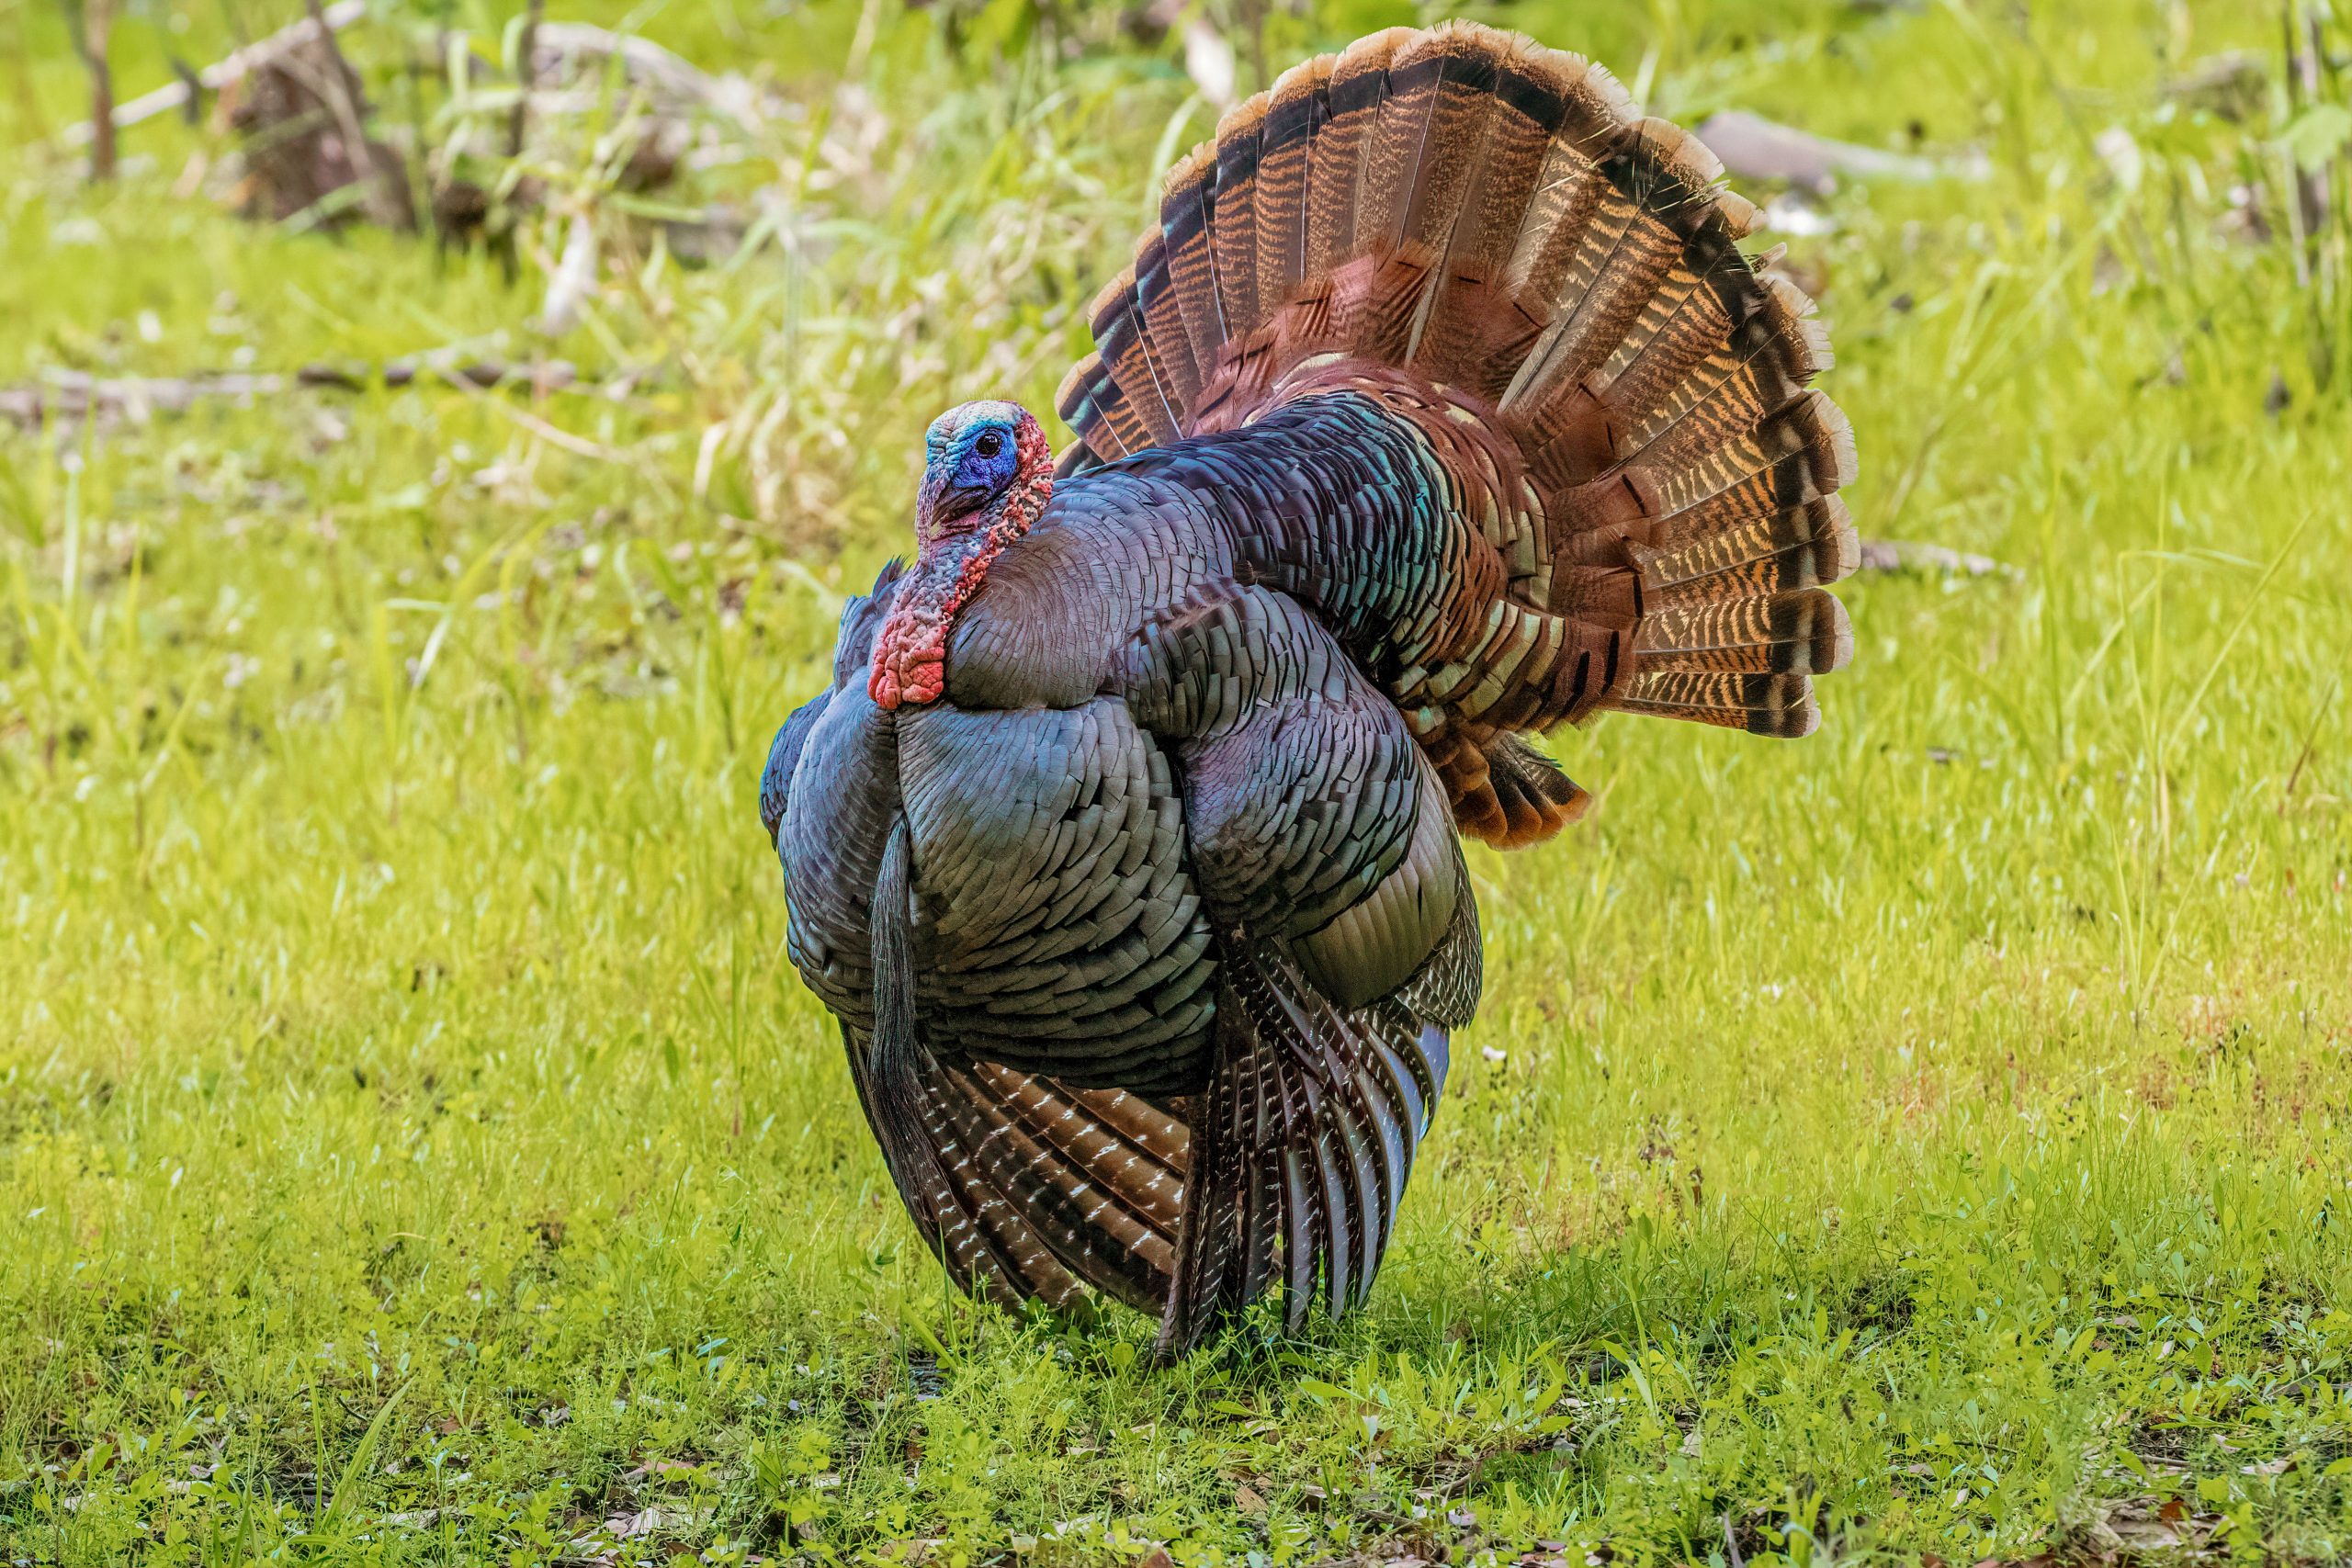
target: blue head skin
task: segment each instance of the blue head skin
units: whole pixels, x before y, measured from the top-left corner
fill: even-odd
[[[1017,403],[983,400],[960,405],[934,420],[926,434],[926,467],[918,499],[916,528],[919,553],[939,539],[971,531],[978,515],[1010,487],[1021,468],[1021,425],[1028,417]]]

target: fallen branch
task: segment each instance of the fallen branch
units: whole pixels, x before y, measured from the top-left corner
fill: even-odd
[[[494,360],[451,367],[430,359],[392,360],[381,367],[312,364],[290,372],[217,372],[182,378],[94,378],[79,372],[60,373],[34,385],[0,389],[0,418],[25,429],[39,429],[52,422],[77,422],[93,416],[143,421],[159,412],[183,412],[203,400],[277,395],[296,387],[360,392],[377,386],[395,389],[409,386],[422,377],[453,381],[478,389],[521,383],[539,391],[569,389],[578,381],[574,367],[562,360],[512,366]]]
[[[1996,575],[2014,580],[2023,576],[2018,569],[1985,556],[1963,552],[1938,545],[1905,541],[1862,540],[1859,570],[1865,572],[1937,572],[1974,577]]]
[[[672,117],[696,107],[716,112],[749,126],[760,122],[757,90],[743,78],[714,76],[662,46],[638,35],[616,33],[586,22],[540,20],[530,33],[524,79],[532,84],[571,78],[580,65],[617,58],[627,81],[644,89],[656,112]]]
[[[1818,192],[1831,188],[1839,175],[1922,182],[1949,177],[1977,179],[1985,174],[1981,158],[1951,161],[1895,153],[1816,136],[1743,110],[1724,110],[1711,116],[1696,129],[1696,135],[1734,176],[1745,179],[1782,181]]]
[[[318,37],[319,19],[322,19],[329,33],[349,27],[366,16],[368,0],[339,0],[325,8],[321,18],[305,17],[198,72],[195,79],[198,86],[215,93]],[[117,131],[191,104],[197,89],[186,78],[114,107],[107,120]],[[87,121],[68,127],[61,135],[66,146],[79,148],[90,145],[96,138],[95,123]]]

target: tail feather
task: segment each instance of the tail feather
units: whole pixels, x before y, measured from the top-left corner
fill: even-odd
[[[1120,393],[1119,404],[1129,417],[1116,432],[1118,443],[1129,452],[1166,444],[1180,428],[1178,410],[1169,402],[1145,320],[1137,305],[1136,271],[1132,264],[1099,294],[1092,311],[1092,329],[1103,367]]]
[[[1193,1130],[1194,1154],[1159,1343],[1162,1355],[1182,1354],[1278,1279],[1284,1284],[1286,1325],[1299,1329],[1317,1303],[1335,1315],[1364,1300],[1390,1239],[1414,1154],[1442,1074],[1443,1032],[1421,1027],[1397,999],[1343,1012],[1320,997],[1282,953],[1244,941],[1221,975],[1217,1060]],[[1450,942],[1427,967],[1459,964]]]
[[[1310,150],[1329,111],[1326,95],[1329,73],[1328,62],[1318,62],[1286,72],[1272,88],[1261,132],[1256,195],[1252,212],[1255,301],[1285,300],[1294,295],[1306,276],[1306,197]],[[1215,363],[1211,357],[1202,362],[1204,377]],[[1250,322],[1253,331],[1262,313]]]
[[[1632,452],[1643,451],[1686,418],[1693,407],[1713,397],[1727,380],[1744,377],[1759,389],[1753,398],[1759,412],[1781,406],[1833,363],[1824,329],[1809,316],[1812,305],[1779,276],[1761,275],[1758,289],[1745,294],[1719,287],[1724,278],[1737,283],[1748,264],[1735,254],[1730,263],[1717,257],[1671,320],[1663,323],[1611,384],[1611,401],[1629,412],[1628,438]]]
[[[1512,299],[1528,302],[1539,323],[1549,319],[1555,302],[1573,298],[1564,281],[1582,239],[1605,200],[1617,194],[1603,163],[1630,115],[1630,99],[1604,67],[1566,56],[1551,59],[1557,119],[1544,165],[1537,179],[1505,274],[1506,290]]]
[[[1399,252],[1408,237],[1408,219],[1416,203],[1426,198],[1421,189],[1424,154],[1442,94],[1446,71],[1461,62],[1452,28],[1441,28],[1406,36],[1390,55],[1377,110],[1364,147],[1357,201],[1353,248],[1357,254]]]
[[[1690,511],[1774,470],[1783,462],[1794,462],[1810,492],[1804,500],[1833,492],[1850,480],[1855,462],[1851,433],[1841,412],[1821,392],[1807,390],[1747,428],[1702,446],[1703,437],[1693,435],[1688,454],[1659,453],[1653,448],[1630,466],[1650,478],[1668,516]]]
[[[1392,28],[1357,40],[1332,61],[1325,91],[1326,121],[1311,150],[1312,175],[1306,196],[1306,277],[1326,276],[1362,253],[1358,238],[1360,206],[1366,164],[1387,83],[1387,69],[1395,53],[1412,35],[1409,29]],[[1287,299],[1261,299],[1261,313],[1254,327],[1262,324]]]
[[[1803,379],[1778,367],[1750,361],[1651,429],[1631,429],[1623,466],[1665,474],[1678,473],[1733,448],[1777,419],[1840,429],[1843,422],[1822,394],[1807,389]],[[1849,451],[1824,467],[1839,469],[1835,485],[1850,479],[1851,455]]]
[[[1057,478],[1065,478],[1128,455],[1132,450],[1118,434],[1111,406],[1117,394],[1115,385],[1096,354],[1073,365],[1056,392],[1055,405],[1062,419],[1073,427],[1090,430],[1091,439],[1070,443],[1056,464]]]
[[[1257,277],[1256,206],[1259,197],[1258,178],[1268,102],[1258,96],[1229,111],[1219,125],[1213,149],[1216,173],[1211,227],[1212,251],[1226,323],[1227,342],[1238,342],[1255,331],[1271,307],[1261,307]]]
[[[1188,326],[1170,268],[1164,229],[1148,231],[1137,245],[1135,260],[1135,301],[1144,329],[1139,334],[1171,424],[1181,429],[1183,415],[1193,404],[1202,389],[1202,378],[1188,336]]]
[[[1767,596],[1837,581],[1859,565],[1859,536],[1842,502],[1832,494],[1745,522],[1729,522],[1668,547],[1632,547],[1646,602],[1659,606],[1710,600]]]
[[[1662,609],[1643,618],[1635,642],[1636,672],[1719,672],[1802,674],[1827,672],[1842,666],[1851,655],[1851,631],[1841,605],[1834,596],[1817,587],[1765,598],[1748,597]]]
[[[1564,102],[1558,96],[1538,98],[1544,74],[1542,54],[1531,41],[1514,38],[1510,53],[1497,62],[1494,96],[1486,103],[1482,139],[1463,163],[1467,180],[1438,179],[1424,184],[1440,188],[1460,188],[1446,228],[1422,329],[1413,342],[1412,364],[1433,377],[1490,394],[1480,380],[1492,319],[1504,294],[1500,284],[1555,130],[1557,115],[1518,113],[1511,105],[1532,101],[1546,107]]]
[[[1372,398],[1416,429],[1476,537],[1431,592],[1500,598],[1421,615],[1413,626],[1451,628],[1444,645],[1396,641],[1396,698],[1449,784],[1463,830],[1513,845],[1547,836],[1581,809],[1583,795],[1498,759],[1497,737],[1618,709],[1795,735],[1816,723],[1809,676],[1845,659],[1851,636],[1816,592],[1853,566],[1853,527],[1834,495],[1854,474],[1851,433],[1813,381],[1833,360],[1803,292],[1743,251],[1757,209],[1719,186],[1721,164],[1694,137],[1640,116],[1602,66],[1474,23],[1387,30],[1285,73],[1271,91],[1235,109],[1169,179],[1160,223],[1097,305],[1095,354],[1066,381],[1059,403],[1081,439],[1066,464],[1080,466],[1255,423],[1283,402],[1345,390]]]
[[[1080,362],[1066,378],[1057,397],[1058,412],[1087,437],[1063,460],[1069,465],[1077,453],[1114,459],[1149,449],[1163,439],[1147,414],[1160,400],[1139,350],[1131,312],[1133,280],[1131,271],[1115,279],[1100,292],[1090,309],[1090,325],[1098,351]]]
[[[1409,103],[1417,92],[1427,92],[1427,107],[1419,112],[1419,139],[1402,190],[1396,245],[1419,245],[1442,258],[1450,253],[1469,186],[1461,175],[1476,168],[1486,149],[1499,106],[1497,92],[1510,57],[1487,48],[1476,28],[1441,27],[1425,35],[1400,61],[1396,103]],[[1431,60],[1436,72],[1425,89],[1411,83],[1411,78]]]
[[[1213,146],[1196,149],[1172,169],[1166,183],[1162,209],[1162,229],[1170,282],[1182,319],[1192,364],[1196,367],[1214,364],[1216,347],[1224,342],[1227,332],[1213,253],[1210,220],[1217,166]]]
[[[1633,128],[1634,144],[1612,154],[1611,163],[1626,164],[1628,185],[1604,178],[1597,209],[1564,256],[1556,297],[1574,301],[1540,337],[1500,400],[1500,412],[1535,417],[1576,388],[1614,351],[1682,254],[1681,238],[1669,221],[1679,209],[1705,204],[1704,181],[1677,160],[1685,156],[1687,138],[1658,121],[1643,121]]]
[[[1772,738],[1798,738],[1812,733],[1818,724],[1818,711],[1813,701],[1809,676],[1793,674],[1739,674],[1657,672],[1636,676],[1612,705],[1623,711],[1689,719]]]

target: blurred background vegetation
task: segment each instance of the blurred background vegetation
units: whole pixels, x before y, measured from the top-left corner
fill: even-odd
[[[2349,21],[2326,0],[1528,0],[1448,12],[1372,0],[410,4],[327,6],[337,45],[272,51],[307,14],[282,0],[0,0],[0,1553],[16,1562],[1280,1562],[1489,1554],[1543,1562],[2120,1561],[2149,1551],[2322,1563],[2352,1551],[2352,1309],[2345,1131],[2352,1117],[2352,699]],[[1859,654],[1797,747],[1619,718],[1554,742],[1600,807],[1560,845],[1476,860],[1492,976],[1372,1309],[1295,1346],[1250,1339],[1159,1375],[1136,1319],[1013,1321],[948,1294],[896,1209],[827,1024],[782,960],[783,898],[752,807],[768,735],[829,673],[834,613],[906,539],[923,424],[963,399],[1012,395],[1043,411],[1172,160],[1272,71],[1378,26],[1469,13],[1607,61],[1649,110],[1705,130],[1831,325],[1863,469],[1849,499],[1883,566],[1849,584]]]

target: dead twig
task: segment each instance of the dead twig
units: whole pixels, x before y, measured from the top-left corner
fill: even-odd
[[[289,51],[282,62],[298,74],[314,77],[308,84],[313,94],[330,107],[344,142],[355,181],[365,182],[367,204],[373,219],[383,227],[404,230],[413,224],[399,158],[367,137],[363,123],[364,103],[359,79],[342,52],[332,28],[327,25],[319,0],[307,0],[321,70],[312,73],[303,71],[306,51]]]
[[[573,80],[583,64],[616,59],[625,80],[644,91],[650,107],[662,118],[676,118],[696,108],[729,119],[749,130],[763,121],[759,88],[741,75],[714,76],[651,40],[582,22],[541,20],[532,30],[526,79],[535,83]]]
[[[1974,577],[1996,575],[2014,581],[2024,575],[2016,568],[1988,557],[1959,551],[1944,546],[1924,543],[1866,539],[1861,543],[1859,570],[1866,572],[1937,572]]]
[[[1782,181],[1817,192],[1828,190],[1840,175],[1921,182],[1943,178],[1980,179],[1986,173],[1981,157],[1949,160],[1902,154],[1819,137],[1743,110],[1724,110],[1711,116],[1695,130],[1699,140],[1721,160],[1728,173],[1744,179]]]
[[[197,73],[195,83],[204,90],[217,92],[242,80],[250,73],[316,38],[321,19],[331,32],[346,28],[366,16],[368,0],[338,0],[315,17],[307,17]],[[197,91],[186,78],[113,107],[106,118],[108,135],[157,116],[191,106]],[[95,120],[67,127],[60,139],[72,149],[88,146],[98,137]]]
[[[632,456],[565,431],[533,414],[500,400],[491,404],[521,428],[560,448],[578,456],[620,466],[634,466]],[[450,386],[480,399],[484,390],[452,369],[438,372]]]
[[[2284,817],[2301,776],[2312,755],[2321,725],[2331,709],[2341,684],[2342,677],[2340,671],[2331,682],[2328,692],[2318,706],[2283,788],[2278,808],[2278,814]]]
[[[321,364],[307,365],[296,373],[300,385],[363,390],[379,382],[388,388],[404,388],[422,376],[456,378],[473,388],[486,389],[506,385],[528,385],[536,394],[572,388],[578,379],[574,367],[566,360],[552,360],[514,365],[500,361],[481,361],[455,366],[435,359],[388,362],[379,378],[364,365],[354,371]],[[635,372],[626,372],[607,385],[633,385],[638,378]]]

